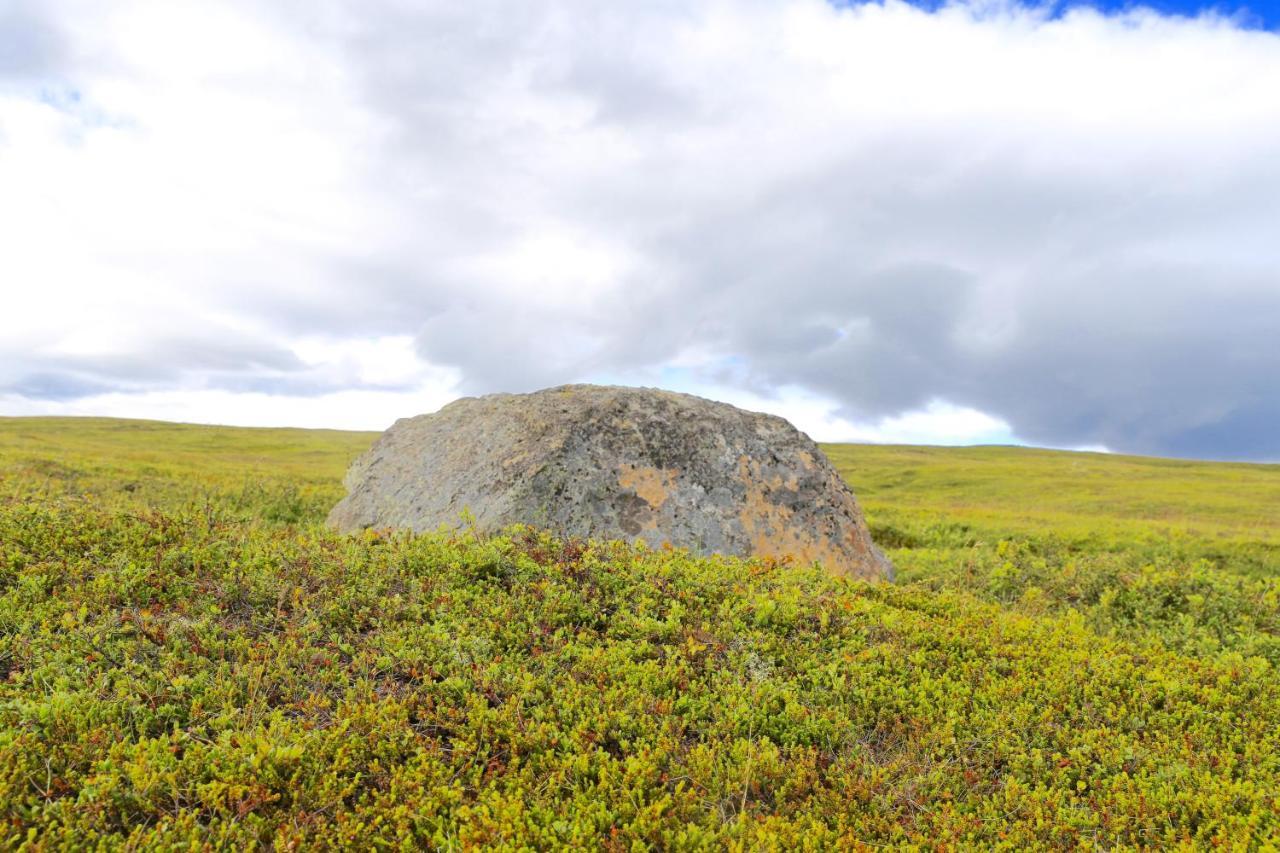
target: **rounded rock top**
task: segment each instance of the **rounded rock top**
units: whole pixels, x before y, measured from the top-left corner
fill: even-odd
[[[697,553],[790,558],[801,563],[819,562],[834,573],[872,579],[892,579],[892,566],[873,543],[854,495],[816,444],[784,419],[685,394],[657,389],[569,384],[528,394],[500,394],[456,400],[435,413],[399,420],[352,466],[345,480],[348,494],[329,515],[329,524],[342,532],[370,528],[424,531],[470,523],[485,531],[524,523],[570,537],[642,541],[653,547],[668,543]]]

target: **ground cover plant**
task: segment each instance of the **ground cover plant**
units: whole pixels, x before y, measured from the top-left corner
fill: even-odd
[[[558,540],[542,532],[335,536],[321,526],[349,461],[373,440],[371,434],[192,427],[129,421],[0,419],[0,844],[6,848],[151,847],[406,848],[811,849],[924,845],[1016,849],[1052,847],[1268,849],[1280,834],[1280,512],[1280,469],[1001,449],[830,447],[899,568],[897,585],[831,579],[820,568]]]

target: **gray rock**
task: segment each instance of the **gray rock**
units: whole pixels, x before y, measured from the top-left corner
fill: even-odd
[[[892,578],[892,565],[873,544],[853,494],[815,443],[785,420],[688,395],[653,389],[570,385],[524,395],[501,394],[457,400],[435,413],[397,421],[351,468],[345,480],[349,494],[330,513],[329,524],[342,532],[368,528],[405,528],[417,531],[459,526],[465,513],[483,531],[523,522],[569,536],[667,543],[701,553],[790,557],[804,563],[819,561],[832,572],[867,578]]]

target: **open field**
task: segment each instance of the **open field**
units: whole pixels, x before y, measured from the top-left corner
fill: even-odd
[[[91,495],[106,503],[122,503],[138,506],[175,508],[212,496],[233,506],[253,507],[272,516],[287,516],[290,521],[318,520],[343,495],[342,478],[348,465],[371,444],[378,434],[321,430],[214,427],[146,421],[87,418],[0,418],[0,459],[5,468],[1,494]]]
[[[1232,541],[1280,546],[1280,465],[1214,463],[1010,447],[951,448],[859,445],[827,445],[826,452],[851,481],[869,510],[891,518],[959,519],[991,533],[1017,535],[1049,534],[1086,542],[1108,537],[1188,537],[1203,541]],[[1273,562],[1269,569],[1280,570],[1280,562]]]
[[[1280,467],[1198,463],[1018,449],[827,446],[900,570],[895,586],[833,580],[819,569],[557,541],[527,530],[503,536],[337,537],[320,527],[350,461],[374,439],[372,433],[218,428],[95,419],[0,419],[0,848],[105,845],[546,847],[791,849],[922,844],[979,847],[1262,847],[1280,833]]]

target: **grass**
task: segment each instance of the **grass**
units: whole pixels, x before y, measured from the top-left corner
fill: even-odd
[[[873,847],[1060,848],[1266,848],[1280,839],[1280,512],[1280,469],[999,448],[827,447],[860,496],[873,529],[898,565],[900,583],[879,586],[829,577],[819,568],[557,540],[541,532],[337,537],[321,526],[348,463],[372,441],[372,434],[203,427],[94,419],[0,419],[0,848],[405,848],[808,849]]]
[[[174,508],[214,499],[220,508],[255,514],[260,521],[319,521],[343,495],[342,478],[349,464],[371,444],[377,434],[323,430],[237,428],[100,418],[0,418],[0,463],[4,468],[0,494],[12,497],[76,495],[89,497],[107,506],[121,503],[137,507]]]
[[[1280,466],[1199,462],[1009,447],[945,448],[860,445],[827,445],[828,456],[855,486],[868,512],[898,519],[960,519],[993,535],[1051,535],[1088,539],[1102,532],[1123,536],[1188,536],[1207,541],[1237,541],[1280,546]]]

